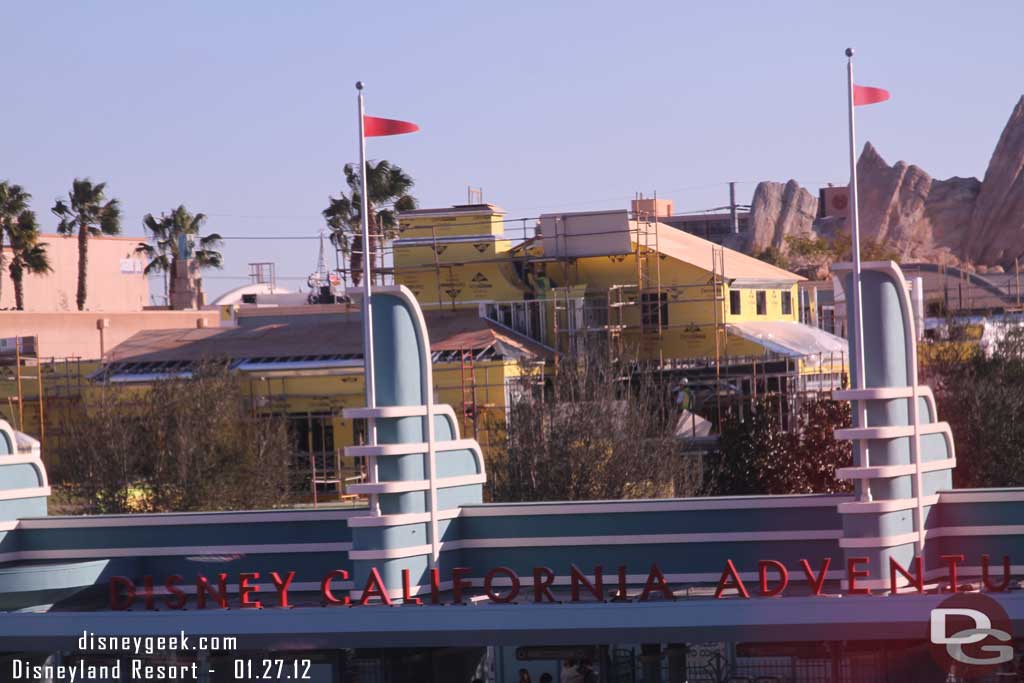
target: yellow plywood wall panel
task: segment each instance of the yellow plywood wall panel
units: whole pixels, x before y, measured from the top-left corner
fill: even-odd
[[[726,321],[731,322],[754,321],[786,321],[797,322],[799,318],[798,305],[798,288],[795,284],[790,286],[771,288],[727,288],[726,297]],[[763,292],[765,299],[765,313],[760,315],[757,311],[757,300],[759,292]],[[739,299],[739,312],[735,313],[733,304],[737,295]],[[785,293],[788,293],[788,312],[785,311]]]
[[[395,243],[395,281],[410,288],[424,307],[437,306],[439,299],[442,304],[518,300],[522,299],[526,286],[518,275],[508,252],[511,245],[507,240],[482,239],[477,241],[467,241],[409,245],[400,240]]]
[[[480,212],[481,213],[459,215],[403,216],[400,220],[400,233],[402,238],[423,238],[482,235],[501,235],[504,230],[503,213],[499,212],[492,213]]]

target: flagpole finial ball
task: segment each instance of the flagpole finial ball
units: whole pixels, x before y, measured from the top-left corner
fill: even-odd
[[[852,48],[847,48],[845,51],[845,55],[848,57],[853,57],[854,55],[854,49]]]
[[[364,83],[361,81],[357,81],[355,85],[358,91],[359,90],[363,90],[364,88]]]

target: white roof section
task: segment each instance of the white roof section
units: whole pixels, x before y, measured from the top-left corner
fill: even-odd
[[[631,218],[627,210],[600,211],[541,214],[540,219],[541,239],[546,257],[580,257],[627,254],[634,251],[634,243],[642,237],[644,247],[658,250],[662,254],[712,273],[716,268],[714,253],[721,252],[723,261],[717,268],[724,268],[724,277],[735,286],[787,286],[801,281],[805,278],[745,254],[719,245],[687,232],[659,222],[644,224]]]
[[[762,346],[772,352],[793,358],[823,354],[848,354],[847,340],[814,327],[800,323],[781,321],[752,321],[726,324],[728,332]]]
[[[712,251],[720,250],[723,255],[724,277],[737,284],[748,283],[768,283],[793,284],[807,279],[803,277],[743,253],[721,246],[692,234],[661,223],[657,223],[659,252],[691,264],[710,272],[714,270]]]
[[[207,305],[208,308],[241,303],[243,295],[248,295],[252,294],[257,295],[258,299],[264,299],[270,295],[294,294],[287,289],[279,286],[273,286],[268,283],[253,283],[244,285],[224,293],[212,302]],[[298,292],[297,296],[301,298],[300,303],[306,303],[306,295]]]

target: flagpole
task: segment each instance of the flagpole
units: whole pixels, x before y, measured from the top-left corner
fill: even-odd
[[[360,160],[359,173],[361,185],[361,220],[363,299],[362,311],[363,323],[364,377],[366,408],[376,409],[374,347],[373,341],[371,269],[369,255],[369,214],[366,169],[366,154],[363,82],[358,80],[356,87],[358,94],[358,121],[360,144]],[[367,422],[367,445],[374,446],[377,442],[376,426],[374,417],[368,417]],[[367,475],[369,483],[377,482],[377,466],[375,456],[368,456]],[[377,494],[369,494],[369,505],[371,514],[380,515]]]
[[[853,389],[866,389],[866,381],[862,301],[859,211],[856,160],[855,114],[853,63],[854,48],[847,48],[845,52],[847,57],[849,141],[850,169],[850,210],[852,241],[852,306],[854,366]],[[860,427],[867,427],[866,402],[856,401]],[[862,462],[860,466],[865,467],[869,465],[869,456],[866,445],[861,444],[859,449]],[[861,496],[865,500],[872,500],[869,481],[863,480]]]

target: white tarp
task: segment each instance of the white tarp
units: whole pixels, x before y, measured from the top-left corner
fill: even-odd
[[[685,439],[707,437],[711,435],[712,427],[712,423],[707,419],[688,410],[684,409],[679,416],[675,429],[675,435]]]
[[[791,357],[846,354],[848,350],[847,340],[815,327],[800,323],[779,321],[775,322],[750,322],[727,323],[727,332],[755,343],[774,353]]]

